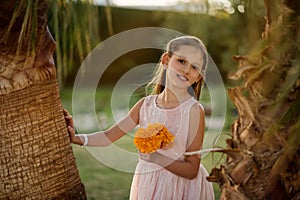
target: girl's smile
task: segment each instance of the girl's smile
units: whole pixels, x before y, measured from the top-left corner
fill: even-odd
[[[177,76],[180,80],[185,81],[189,81],[187,80],[189,79],[184,76],[180,74],[177,74]]]

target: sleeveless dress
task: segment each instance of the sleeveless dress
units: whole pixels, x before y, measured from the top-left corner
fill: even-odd
[[[197,177],[192,180],[178,176],[168,171],[159,165],[139,159],[132,182],[130,194],[130,199],[133,200],[214,200],[214,191],[211,183],[206,180],[207,172],[201,163]],[[150,123],[162,123],[175,137],[174,142],[169,149],[159,149],[158,152],[175,160],[183,160],[182,154],[186,152],[190,117],[190,109],[195,104],[200,104],[197,100],[192,97],[182,103],[178,107],[171,109],[161,109],[156,103],[157,95],[150,95],[145,98],[140,111],[140,127],[146,127]]]

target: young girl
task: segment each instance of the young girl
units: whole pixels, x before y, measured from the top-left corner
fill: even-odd
[[[174,142],[168,148],[160,149],[153,153],[139,153],[139,159],[133,179],[130,194],[130,199],[134,200],[157,199],[193,199],[210,200],[214,199],[213,185],[206,180],[207,172],[200,162],[200,158],[196,155],[188,156],[184,156],[185,152],[197,151],[201,149],[204,137],[205,119],[204,109],[199,102],[199,98],[208,58],[205,46],[198,38],[191,36],[181,36],[170,41],[167,45],[166,51],[162,56],[159,64],[152,80],[147,86],[153,86],[153,94],[142,99],[136,103],[125,118],[107,130],[89,134],[75,135],[74,126],[72,118],[65,110],[65,113],[71,142],[79,145],[96,146],[106,146],[119,139],[138,125],[146,128],[148,124],[157,123],[163,124],[175,137]]]

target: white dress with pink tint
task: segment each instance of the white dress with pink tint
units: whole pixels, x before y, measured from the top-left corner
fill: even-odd
[[[130,194],[130,199],[133,200],[207,200],[214,200],[214,191],[211,183],[205,179],[209,175],[201,163],[197,177],[191,180],[176,175],[166,170],[161,166],[139,159],[132,182]],[[189,119],[190,113],[190,108],[195,104],[200,104],[197,100],[191,97],[176,108],[170,109],[163,109],[157,106],[156,101],[157,95],[151,95],[146,97],[140,111],[140,127],[146,127],[150,123],[161,123],[176,137],[172,147],[164,150],[161,149],[157,151],[166,156],[176,160],[183,160],[182,154],[186,151],[189,126],[189,120],[193,123],[193,119]]]

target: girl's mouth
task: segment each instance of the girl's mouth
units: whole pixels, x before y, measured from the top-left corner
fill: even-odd
[[[177,76],[180,80],[184,81],[188,81],[189,80],[185,77],[179,74],[177,74]]]

